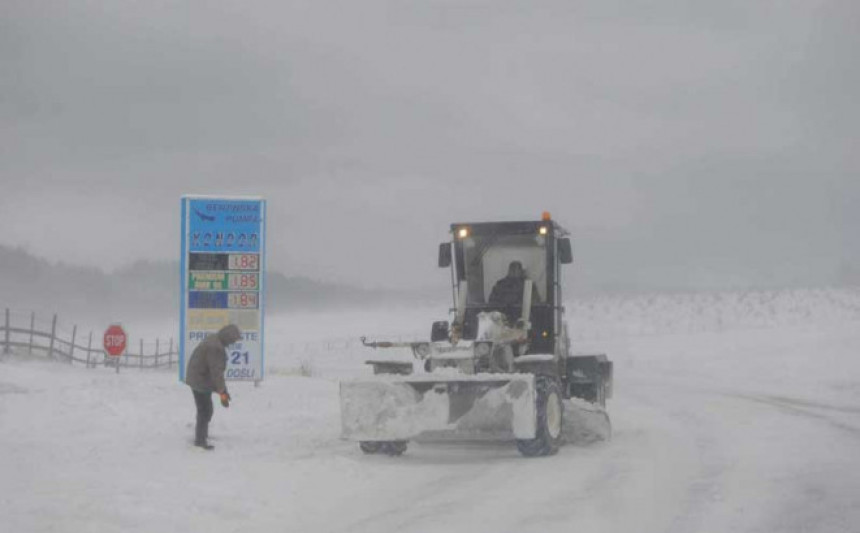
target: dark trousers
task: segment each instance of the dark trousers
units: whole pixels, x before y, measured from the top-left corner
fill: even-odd
[[[208,426],[213,414],[213,408],[212,393],[193,390],[197,413],[196,417],[195,440],[195,444],[206,444],[208,439]]]

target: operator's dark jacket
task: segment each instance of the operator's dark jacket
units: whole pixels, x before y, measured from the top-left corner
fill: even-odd
[[[489,299],[490,304],[506,306],[521,306],[524,288],[525,277],[518,277],[506,276],[497,282],[492,289]],[[532,297],[531,301],[532,305],[539,303],[539,296],[534,283],[532,286]]]
[[[213,392],[222,393],[227,391],[224,376],[227,360],[226,346],[237,340],[240,336],[238,328],[232,324],[224,327],[215,334],[209,335],[194,349],[188,364],[186,376],[186,384],[194,390],[201,392]]]

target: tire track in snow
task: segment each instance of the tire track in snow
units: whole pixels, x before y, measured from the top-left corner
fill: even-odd
[[[851,414],[856,414],[860,415],[860,407],[848,406],[839,406],[812,401],[799,398],[795,398],[784,396],[767,396],[767,398],[773,401],[783,403],[804,407],[824,410],[829,411],[833,411]]]
[[[565,447],[555,456],[543,458],[522,458],[511,443],[502,445],[492,444],[469,444],[459,447],[447,444],[422,445],[416,449],[414,458],[403,457],[401,467],[442,470],[444,475],[411,488],[385,509],[378,509],[374,514],[340,527],[336,531],[473,531],[475,524],[474,516],[480,516],[481,530],[502,532],[553,531],[567,531],[566,523],[578,522],[576,515],[582,506],[606,508],[599,505],[601,498],[594,495],[610,492],[616,466],[604,447],[585,448]],[[403,505],[404,500],[417,502],[410,505]],[[602,510],[596,516],[603,516],[606,512]],[[621,528],[612,531],[625,531]]]
[[[630,394],[618,399],[610,409],[613,426],[613,438],[610,442],[584,448],[569,446],[561,450],[566,460],[555,467],[555,483],[547,483],[544,502],[530,507],[530,511],[511,517],[515,526],[504,531],[546,531],[597,530],[611,532],[639,532],[694,531],[699,529],[701,514],[699,508],[706,502],[721,471],[702,464],[701,449],[710,447],[710,438],[689,434],[684,427],[689,422],[681,420],[647,394],[636,394],[629,390]]]
[[[726,397],[761,406],[764,412],[772,412],[785,419],[794,447],[803,451],[802,461],[796,461],[783,471],[774,472],[773,490],[780,495],[762,531],[803,532],[821,531],[828,533],[857,531],[856,525],[860,519],[859,479],[856,474],[859,463],[854,452],[860,432],[860,427],[851,423],[860,411],[850,406],[828,404],[818,401],[784,395],[766,395],[724,393]]]
[[[701,476],[690,484],[686,501],[668,532],[708,531],[841,531],[837,514],[851,508],[851,493],[857,482],[850,472],[835,470],[827,452],[816,448],[815,440],[809,440],[816,425],[824,425],[849,438],[848,442],[833,435],[839,447],[860,437],[860,428],[851,423],[860,410],[850,406],[836,405],[784,395],[743,393],[707,384],[649,378],[648,382],[635,385],[654,386],[654,394],[637,395],[637,399],[652,405],[663,404],[664,411],[690,429],[700,450]],[[761,412],[743,408],[749,403],[763,405]],[[803,451],[804,462],[797,462],[797,451]]]
[[[726,470],[726,453],[719,440],[719,427],[683,388],[675,388],[664,382],[631,384],[631,395],[640,406],[649,408],[651,414],[645,419],[652,422],[652,430],[659,429],[654,422],[664,419],[671,430],[669,446],[674,450],[667,463],[656,465],[655,470],[663,469],[666,485],[660,489],[670,490],[669,481],[675,484],[676,498],[662,502],[672,509],[663,510],[672,516],[664,531],[684,533],[706,529],[708,513],[721,501],[723,475]],[[681,470],[674,479],[668,474],[674,470]],[[651,390],[640,391],[636,385],[644,385]]]
[[[860,415],[860,408],[837,406],[796,398],[781,396],[763,396],[743,394],[725,394],[728,396],[770,406],[792,415],[820,421],[860,439],[860,427],[848,423],[843,420],[833,417],[831,413],[840,413],[852,415]],[[820,411],[829,412],[825,414]]]
[[[441,469],[443,474],[410,487],[394,501],[376,508],[374,513],[343,524],[335,531],[466,531],[466,524],[475,524],[471,516],[483,516],[482,525],[489,531],[567,531],[573,528],[587,530],[596,527],[603,531],[686,532],[700,529],[705,510],[719,487],[721,457],[707,421],[691,419],[689,413],[674,413],[644,393],[619,402],[623,414],[612,442],[587,447],[565,446],[558,455],[546,458],[527,459],[519,456],[512,447],[501,456],[497,446],[455,448],[450,445],[420,445],[398,460],[403,468],[418,468],[416,479],[426,476],[425,468]],[[384,458],[368,457],[368,463]],[[689,427],[699,428],[691,435]]]
[[[485,495],[492,481],[487,479],[499,470],[498,464],[504,465],[517,460],[517,456],[505,452],[505,456],[499,456],[498,445],[491,444],[480,450],[473,444],[466,444],[462,450],[457,450],[450,445],[413,444],[405,456],[393,458],[378,456],[365,456],[364,461],[371,467],[382,461],[404,469],[416,469],[415,478],[420,481],[428,471],[441,474],[402,491],[387,505],[377,509],[373,513],[339,526],[335,531],[351,532],[406,531],[432,531],[458,514],[470,514],[476,495]],[[450,526],[443,528],[449,531],[458,531]],[[487,453],[483,458],[474,454]],[[412,503],[404,506],[404,501]]]

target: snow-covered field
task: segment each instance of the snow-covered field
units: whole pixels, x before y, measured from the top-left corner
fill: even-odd
[[[373,353],[356,345],[358,335],[416,338],[428,336],[430,323],[447,315],[440,309],[316,313],[267,318],[267,379],[259,389],[244,383],[231,386],[234,402],[228,410],[217,408],[212,428],[214,453],[190,447],[194,414],[192,395],[173,373],[129,370],[117,375],[107,368],[91,369],[13,357],[0,362],[0,521],[3,531],[132,531],[521,532],[537,531],[676,532],[852,532],[860,530],[860,292],[848,289],[591,299],[568,305],[577,352],[606,351],[615,362],[615,398],[608,403],[614,431],[612,442],[564,447],[554,458],[524,459],[511,445],[412,445],[403,457],[364,456],[354,444],[339,440],[338,379],[371,372],[361,361]]]

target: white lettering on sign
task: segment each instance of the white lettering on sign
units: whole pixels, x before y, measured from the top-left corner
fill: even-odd
[[[121,335],[106,335],[104,341],[106,347],[110,347],[121,346],[126,342],[125,336]]]
[[[202,340],[208,335],[212,333],[214,333],[214,331],[190,331],[189,334],[189,339],[192,340]]]
[[[195,330],[188,332],[188,339],[199,341],[204,339],[208,335],[216,333],[218,330]],[[246,341],[259,342],[259,331],[241,331],[242,339]],[[242,344],[236,343],[240,346]]]

